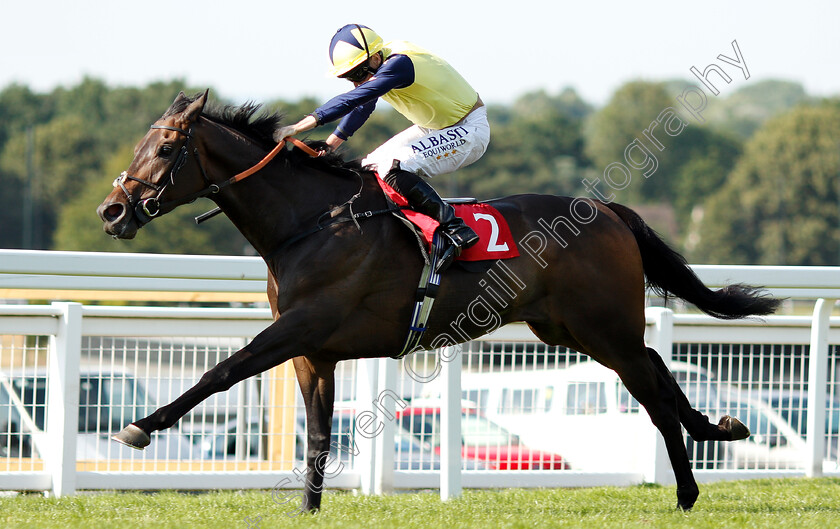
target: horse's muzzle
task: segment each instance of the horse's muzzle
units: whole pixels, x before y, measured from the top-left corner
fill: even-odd
[[[126,239],[132,239],[136,235],[138,228],[135,222],[132,222],[133,213],[131,208],[127,207],[124,203],[115,201],[116,202],[103,202],[97,209],[97,213],[104,223],[103,227],[104,231],[115,238]]]

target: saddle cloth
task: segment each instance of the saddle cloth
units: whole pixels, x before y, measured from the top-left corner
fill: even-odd
[[[519,256],[519,252],[506,220],[497,209],[485,203],[473,202],[453,204],[457,216],[462,218],[467,225],[473,229],[480,238],[479,242],[469,248],[465,249],[457,259],[461,261],[475,261],[507,259]],[[430,249],[434,233],[439,224],[436,220],[410,209],[402,209],[403,215],[416,226]],[[388,197],[398,206],[407,207],[409,202],[378,176],[378,183]]]

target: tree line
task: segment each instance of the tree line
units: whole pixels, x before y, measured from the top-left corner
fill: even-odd
[[[507,105],[488,105],[492,133],[490,148],[480,161],[456,173],[436,178],[433,184],[445,196],[474,196],[483,200],[516,193],[543,193],[597,197],[592,183],[624,174],[624,186],[600,187],[600,194],[633,207],[694,263],[825,265],[840,263],[840,98],[811,98],[799,84],[785,81],[759,81],[708,102],[702,124],[677,115],[670,124],[680,133],[653,135],[649,126],[687,85],[680,81],[631,81],[618,88],[606,104],[598,109],[569,88],[554,94],[542,91],[526,94]],[[41,94],[15,83],[0,92],[0,247],[72,250],[215,254],[247,254],[253,251],[223,216],[195,227],[192,217],[214,206],[205,200],[178,209],[143,228],[134,241],[113,241],[104,234],[94,209],[109,191],[114,178],[129,166],[135,145],[181,90],[192,94],[201,90],[178,79],[139,87],[110,87],[100,80],[87,78],[76,85]],[[408,121],[384,104],[342,149],[348,158],[359,158],[408,125]],[[306,98],[292,102],[279,100],[264,102],[264,111],[284,113],[291,122],[312,111],[321,102]],[[313,130],[309,138],[325,138],[333,128],[330,124]],[[622,173],[610,173],[619,161]]]

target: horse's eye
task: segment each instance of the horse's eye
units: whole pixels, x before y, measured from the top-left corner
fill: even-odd
[[[172,145],[167,144],[163,144],[165,145],[160,146],[158,153],[159,157],[168,157],[172,154],[173,150]]]

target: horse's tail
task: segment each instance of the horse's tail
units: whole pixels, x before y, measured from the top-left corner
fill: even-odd
[[[775,312],[781,300],[770,297],[763,289],[743,284],[733,284],[714,291],[705,286],[687,264],[684,257],[669,247],[643,220],[637,213],[622,205],[610,203],[608,207],[619,216],[632,232],[640,250],[645,274],[648,286],[661,295],[671,294],[695,305],[704,312],[717,318],[726,319],[737,319],[752,315],[766,315]]]

